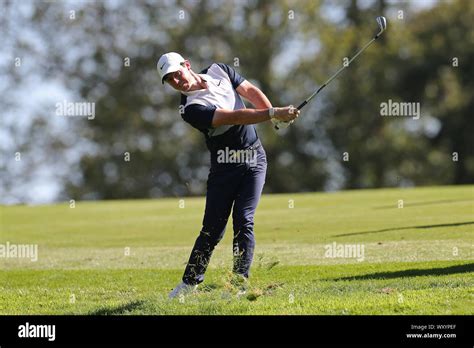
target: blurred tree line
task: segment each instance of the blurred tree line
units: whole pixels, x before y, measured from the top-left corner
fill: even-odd
[[[7,82],[0,85],[4,92],[0,102],[4,110],[15,111],[14,95],[7,95],[28,76],[36,76],[38,84],[53,79],[71,93],[70,101],[96,102],[94,120],[68,119],[59,133],[50,131],[58,118],[54,113],[54,103],[44,105],[35,112],[31,123],[20,133],[14,126],[8,131],[15,140],[7,157],[21,148],[25,152],[37,150],[42,137],[40,151],[52,159],[58,152],[70,158],[79,153],[77,160],[71,162],[56,160],[51,165],[59,174],[63,189],[59,199],[106,199],[196,195],[205,193],[209,159],[202,135],[182,121],[178,111],[180,96],[169,87],[162,86],[156,68],[157,59],[165,52],[177,51],[190,60],[196,72],[215,62],[224,62],[261,88],[275,106],[300,103],[330,76],[377,31],[375,17],[382,14],[388,17],[388,31],[305,108],[295,125],[278,135],[268,123],[258,125],[257,129],[267,151],[269,163],[265,193],[422,185],[473,183],[474,174],[473,120],[474,100],[474,26],[474,1],[437,2],[431,7],[413,10],[407,2],[396,3],[383,0],[365,1],[218,1],[104,1],[80,3],[31,2],[29,11],[18,13],[17,2],[4,2],[1,30],[13,37],[11,57],[29,57],[35,64],[27,70],[0,68]],[[407,117],[381,117],[380,104],[389,101],[421,103],[421,117],[417,120]],[[11,160],[2,163],[3,191],[22,176],[10,170]],[[24,168],[24,176],[30,175],[42,162],[33,161]],[[29,32],[12,29],[14,19]]]

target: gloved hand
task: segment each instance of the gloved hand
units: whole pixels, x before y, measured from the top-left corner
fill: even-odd
[[[273,123],[276,130],[286,128],[293,123],[295,119],[299,116],[300,112],[299,110],[290,105],[291,106],[284,107],[270,108],[270,111],[269,111],[272,123]]]

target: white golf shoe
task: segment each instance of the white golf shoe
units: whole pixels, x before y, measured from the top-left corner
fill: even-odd
[[[249,283],[248,279],[244,276],[240,274],[233,273],[230,280],[230,284],[237,290],[237,297],[240,297],[246,294],[249,287]]]
[[[176,286],[170,293],[168,297],[171,299],[178,297],[182,294],[182,295],[186,295],[191,293],[195,291],[197,289],[198,285],[192,285],[182,282]]]

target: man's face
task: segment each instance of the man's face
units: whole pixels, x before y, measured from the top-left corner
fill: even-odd
[[[178,71],[171,73],[167,74],[163,80],[176,90],[181,92],[185,92],[189,91],[191,87],[194,82],[194,78],[191,74],[189,70],[190,66],[188,62],[185,62],[183,66]]]

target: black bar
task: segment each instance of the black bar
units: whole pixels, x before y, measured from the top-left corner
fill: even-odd
[[[19,345],[48,346],[61,344],[140,345],[162,343],[170,344],[195,345],[200,343],[208,345],[227,343],[237,343],[246,336],[253,344],[282,344],[294,346],[296,344],[349,344],[381,344],[422,346],[431,347],[441,345],[447,345],[451,347],[472,347],[474,320],[472,316],[0,316],[0,348],[7,348]],[[47,337],[40,338],[18,337],[20,324],[24,326],[27,322],[31,325],[55,325],[55,341],[48,341]],[[407,334],[455,334],[456,338],[407,338]],[[455,325],[450,328],[438,328],[438,325]]]

